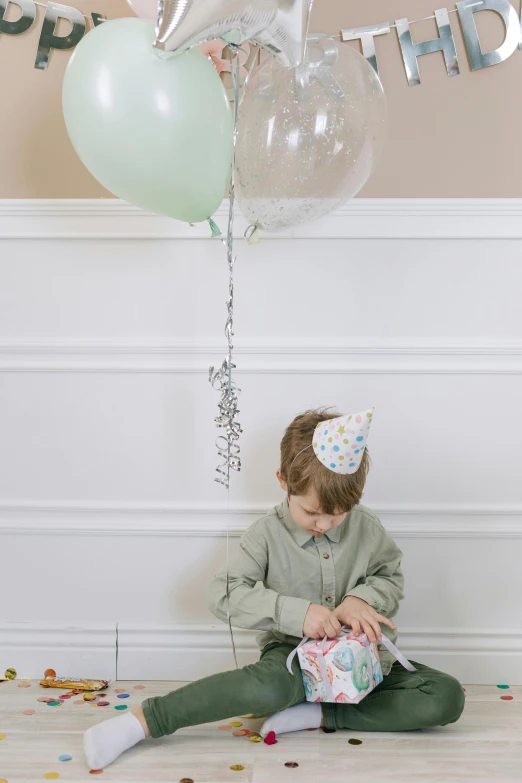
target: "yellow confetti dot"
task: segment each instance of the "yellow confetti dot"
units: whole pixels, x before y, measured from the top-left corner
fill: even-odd
[[[0,734],[0,740],[4,740],[6,738],[6,734]]]
[[[260,736],[255,735],[248,738],[250,742],[257,743],[259,743],[263,741],[262,737]]]
[[[348,439],[343,439],[343,443],[347,444],[348,443]]]
[[[1,778],[0,783],[8,783],[8,781],[4,779],[2,779]]]
[[[240,764],[235,764],[237,765],[231,765],[230,768],[231,770],[236,771],[240,771],[244,770],[244,766]]]
[[[243,724],[240,722],[230,722],[230,724],[228,725],[235,727],[241,727]]]
[[[49,772],[44,775],[44,778],[49,779],[55,779],[59,778],[59,773],[55,772]]]

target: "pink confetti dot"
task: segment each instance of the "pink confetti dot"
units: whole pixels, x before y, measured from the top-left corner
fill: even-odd
[[[134,689],[139,690],[145,689],[146,686],[142,685],[136,685],[135,684]]]
[[[27,715],[31,715],[35,714],[35,710],[29,709],[22,712],[24,713],[21,714]]]
[[[113,691],[118,694],[121,693],[125,693],[127,692],[126,689],[122,688],[118,688]]]

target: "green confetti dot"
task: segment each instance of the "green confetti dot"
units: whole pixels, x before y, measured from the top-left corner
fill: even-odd
[[[508,689],[510,686],[506,684],[499,684],[498,686],[497,684],[497,688],[506,689]]]
[[[358,739],[352,738],[348,740],[348,743],[354,745],[358,745],[362,744],[362,741]]]
[[[116,705],[115,708],[117,710],[123,710],[127,709],[127,705],[125,704],[121,705]]]

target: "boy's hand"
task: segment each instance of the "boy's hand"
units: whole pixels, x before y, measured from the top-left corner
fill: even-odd
[[[341,621],[341,623],[352,628],[354,635],[358,635],[361,631],[365,633],[371,642],[378,642],[382,641],[382,633],[379,626],[379,622],[386,624],[393,629],[397,628],[392,621],[379,614],[365,601],[355,596],[347,596],[343,601],[332,613]]]
[[[313,639],[322,639],[325,635],[329,638],[336,638],[341,629],[341,624],[335,615],[334,612],[320,605],[311,603],[305,616],[303,631],[303,635]]]

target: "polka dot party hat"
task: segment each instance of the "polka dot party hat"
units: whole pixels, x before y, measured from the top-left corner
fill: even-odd
[[[333,471],[340,474],[351,474],[356,472],[360,465],[366,446],[367,438],[372,421],[374,408],[354,414],[345,415],[322,422],[316,427],[312,444],[316,455],[324,465]]]

